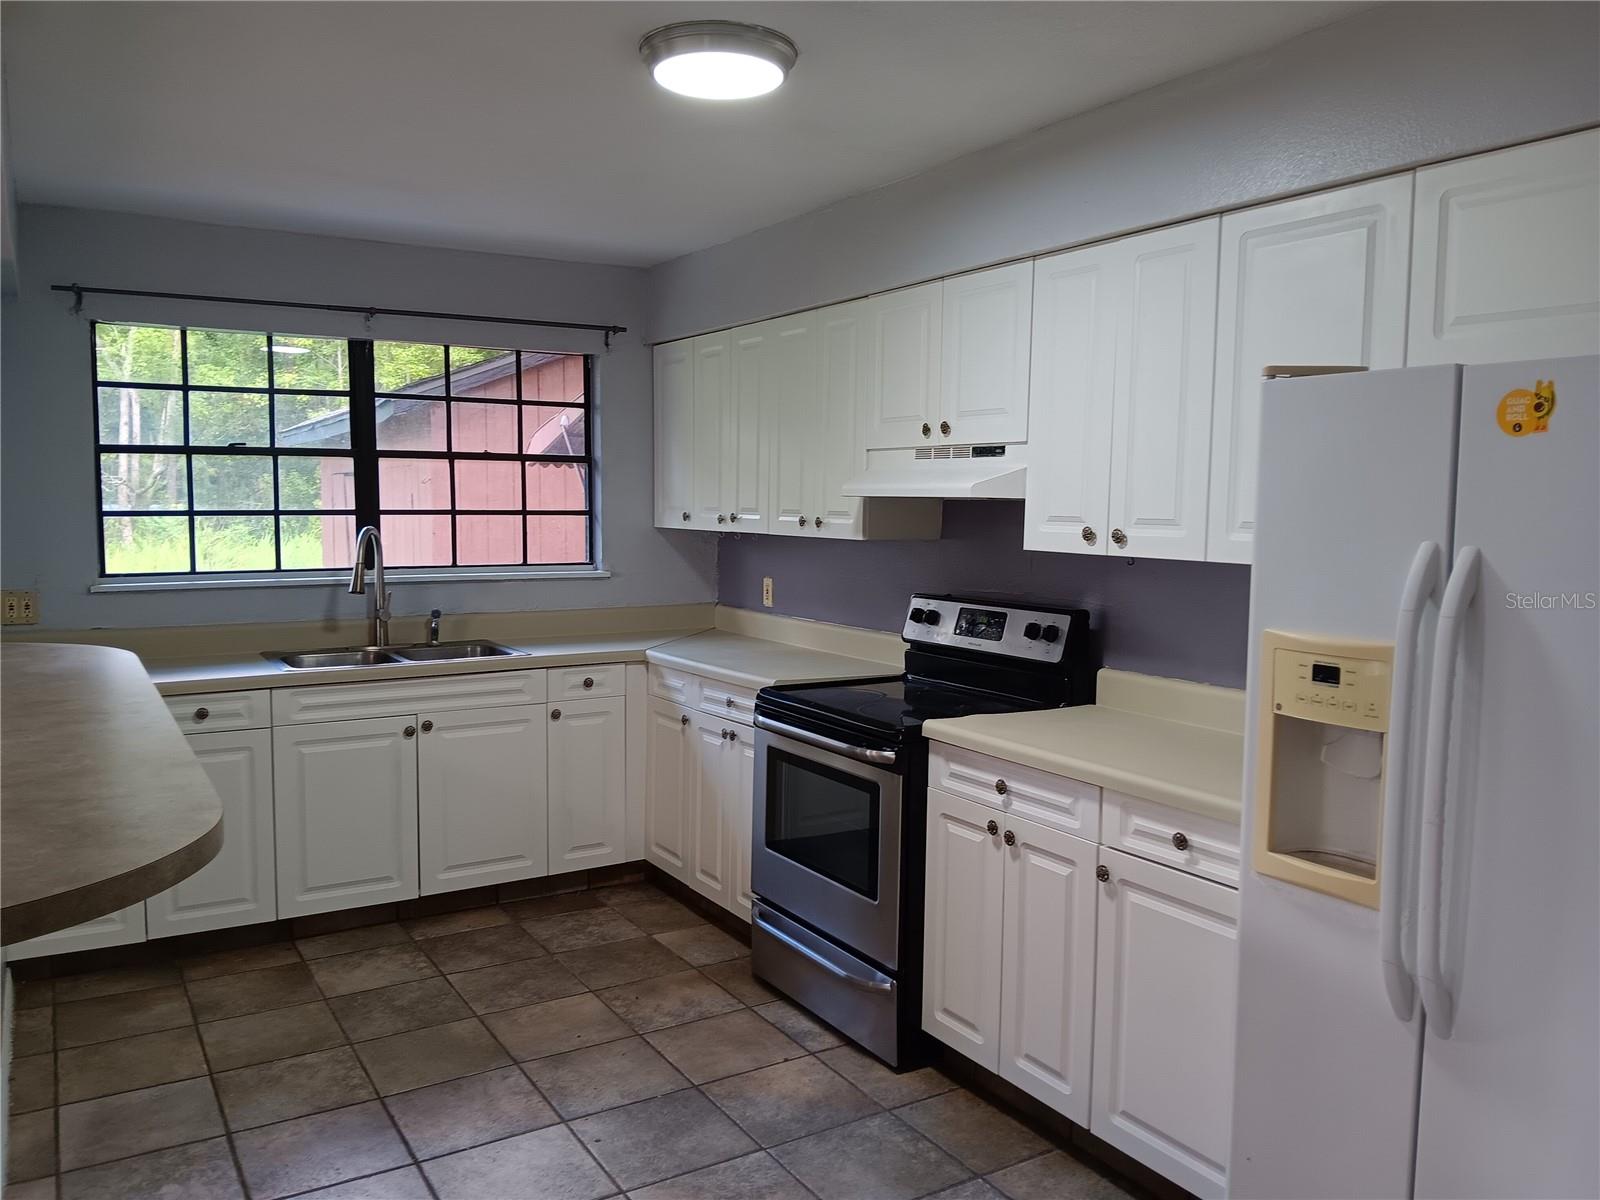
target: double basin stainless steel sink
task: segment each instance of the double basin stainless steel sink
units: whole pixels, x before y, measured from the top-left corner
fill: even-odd
[[[293,670],[314,670],[414,663],[441,662],[521,656],[527,653],[487,640],[466,640],[433,644],[354,647],[292,652],[264,652],[263,657]]]

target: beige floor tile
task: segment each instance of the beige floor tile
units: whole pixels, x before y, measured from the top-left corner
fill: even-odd
[[[223,1125],[209,1078],[200,1078],[171,1083],[62,1106],[58,1111],[61,1169],[66,1171],[222,1134]]]
[[[907,1200],[950,1186],[971,1174],[956,1161],[889,1113],[884,1113],[773,1148],[773,1155],[822,1200]]]
[[[51,1006],[17,1011],[14,1018],[12,1052],[16,1057],[49,1052],[54,1046],[54,1012]]]
[[[48,1109],[9,1117],[5,1142],[6,1181],[19,1183],[53,1175],[57,1168],[56,1137],[56,1111]]]
[[[692,1081],[700,1083],[803,1056],[805,1051],[780,1030],[748,1010],[735,1012],[657,1031],[646,1035],[648,1041]]]
[[[511,1064],[511,1059],[478,1019],[470,1018],[355,1044],[355,1049],[381,1095],[386,1096]]]
[[[412,1165],[300,1195],[296,1200],[434,1200],[419,1169]]]
[[[523,927],[551,952],[569,951],[644,937],[646,933],[612,908],[600,907],[561,914],[533,918],[523,922]]]
[[[522,1062],[631,1036],[632,1029],[594,994],[584,993],[485,1015],[483,1021],[514,1058]]]
[[[1073,1200],[1132,1200],[1132,1194],[1086,1163],[1064,1152],[1054,1151],[1009,1167],[990,1175],[989,1182],[1012,1200],[1058,1200],[1068,1196]]]
[[[54,1003],[58,1004],[176,984],[182,980],[176,965],[163,963],[130,967],[56,978]]]
[[[386,1102],[389,1112],[418,1158],[436,1157],[490,1141],[539,1129],[558,1122],[559,1117],[518,1068],[508,1067],[391,1096]]]
[[[900,1108],[897,1115],[977,1174],[986,1174],[1044,1153],[1051,1148],[1048,1142],[1008,1115],[966,1090],[955,1090]]]
[[[8,1106],[10,1114],[19,1114],[52,1107],[56,1102],[55,1056],[47,1053],[12,1059],[9,1066],[8,1089]]]
[[[318,1000],[321,996],[306,964],[297,962],[280,966],[190,981],[187,986],[197,1021],[209,1021],[302,1004]]]
[[[338,1046],[347,1040],[327,1003],[319,1000],[313,1003],[204,1023],[198,1027],[212,1071],[218,1072]]]
[[[233,1140],[243,1174],[254,1200],[271,1200],[373,1174],[408,1164],[410,1156],[381,1103],[369,1102],[235,1134]]]
[[[702,1090],[763,1146],[773,1146],[880,1112],[879,1105],[811,1055],[705,1084]]]
[[[846,1040],[830,1026],[788,1001],[776,1000],[755,1007],[754,1011],[784,1032],[808,1051],[815,1053],[844,1044]]]
[[[707,923],[686,906],[672,899],[663,897],[655,900],[613,904],[613,910],[647,933],[652,934],[695,927]]]
[[[566,1120],[668,1093],[689,1086],[688,1080],[640,1038],[631,1038],[525,1062],[523,1069]]]
[[[590,988],[599,989],[682,971],[686,965],[686,961],[652,939],[640,938],[561,953],[556,957]]]
[[[282,942],[269,944],[231,949],[177,960],[185,979],[192,980],[292,964],[301,960],[299,953],[292,943]]]
[[[427,938],[508,923],[510,919],[508,914],[499,906],[488,906],[405,920],[400,923],[415,939]]]
[[[636,1030],[643,1033],[743,1008],[737,999],[697,971],[691,969],[677,973],[608,988],[596,994],[612,1009],[625,1019]]]
[[[774,1159],[765,1152],[756,1152],[630,1192],[628,1200],[811,1200],[810,1193]]]
[[[298,939],[295,945],[305,959],[311,960],[409,942],[411,938],[408,932],[397,923],[385,922]]]
[[[361,1041],[462,1019],[471,1015],[470,1009],[445,977],[434,977],[336,997],[329,1002],[330,1008],[352,1041]]]
[[[55,1010],[55,1039],[58,1049],[91,1044],[186,1025],[192,1022],[190,1006],[183,986],[167,986],[58,1005]]]
[[[162,1200],[242,1200],[244,1194],[226,1139],[220,1138],[169,1148],[107,1164],[69,1172],[60,1178],[60,1200],[126,1200],[158,1197]]]
[[[897,1073],[869,1055],[853,1046],[847,1045],[820,1052],[818,1057],[885,1107],[893,1108],[953,1089],[955,1083],[932,1067]]]
[[[767,987],[753,976],[749,958],[739,958],[700,967],[701,972],[747,1005],[758,1005],[780,998],[778,993]]]
[[[571,1123],[571,1127],[623,1189],[632,1189],[743,1155],[757,1148],[750,1138],[696,1090],[687,1090],[596,1114]]]
[[[372,1098],[375,1093],[353,1051],[347,1045],[222,1072],[215,1076],[215,1084],[228,1127],[237,1131],[350,1105]]]
[[[564,964],[554,958],[547,956],[452,974],[448,979],[476,1013],[485,1014],[583,992],[585,987]]]
[[[60,1102],[65,1104],[207,1074],[207,1063],[193,1026],[182,1027],[59,1052],[58,1059]]]
[[[480,1146],[426,1162],[422,1167],[440,1200],[584,1200],[594,1200],[615,1193],[614,1185],[567,1127],[559,1125]]]
[[[512,923],[422,939],[416,943],[441,972],[451,973],[541,956],[547,953],[546,949],[523,928]]]
[[[712,925],[707,924],[654,935],[655,939],[692,965],[702,966],[749,956],[751,951],[748,946]]]
[[[414,943],[391,945],[318,959],[309,965],[323,996],[332,997],[393,985],[440,974],[435,967]]]

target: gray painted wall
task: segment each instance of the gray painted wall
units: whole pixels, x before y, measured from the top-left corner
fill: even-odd
[[[653,268],[651,341],[725,327],[1129,231],[1553,134],[1600,121],[1600,4],[1530,3],[1392,3],[1373,8],[1260,53],[1172,82],[871,192]]]
[[[67,628],[306,620],[359,615],[361,602],[337,587],[101,594],[86,591],[98,574],[88,317],[367,337],[362,317],[138,300],[90,300],[84,318],[69,314],[71,297],[47,291],[55,283],[262,297],[622,324],[631,328],[605,353],[596,334],[381,318],[372,321],[371,336],[596,353],[603,558],[611,579],[421,584],[395,587],[396,613],[511,611],[700,602],[715,598],[715,551],[712,535],[662,534],[653,529],[651,363],[638,331],[645,314],[646,278],[641,271],[24,205],[20,215],[18,247],[23,283],[20,299],[4,304],[0,461],[0,573],[6,586],[39,589],[43,626]]]
[[[760,610],[763,576],[773,576],[776,613],[892,631],[902,628],[909,594],[914,591],[998,592],[1079,605],[1090,610],[1092,627],[1099,632],[1104,666],[1236,687],[1244,687],[1248,614],[1249,568],[1241,565],[1159,561],[1023,551],[1020,501],[947,501],[942,540],[919,542],[832,542],[760,535],[723,535],[718,558],[720,603]]]

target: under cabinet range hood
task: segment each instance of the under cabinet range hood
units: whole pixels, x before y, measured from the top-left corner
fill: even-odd
[[[841,489],[845,496],[866,497],[910,497],[952,499],[962,498],[1023,499],[1027,457],[1026,445],[1004,445],[967,445],[867,451],[865,472],[847,481]]]

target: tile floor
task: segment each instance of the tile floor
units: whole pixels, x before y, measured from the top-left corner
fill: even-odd
[[[19,984],[6,1200],[309,1198],[324,1200],[596,1200],[625,1193],[636,1200],[909,1200],[930,1195],[950,1200],[1121,1200],[1125,1192],[932,1068],[897,1076],[752,979],[746,948],[649,884],[631,884],[345,931],[174,962]]]

